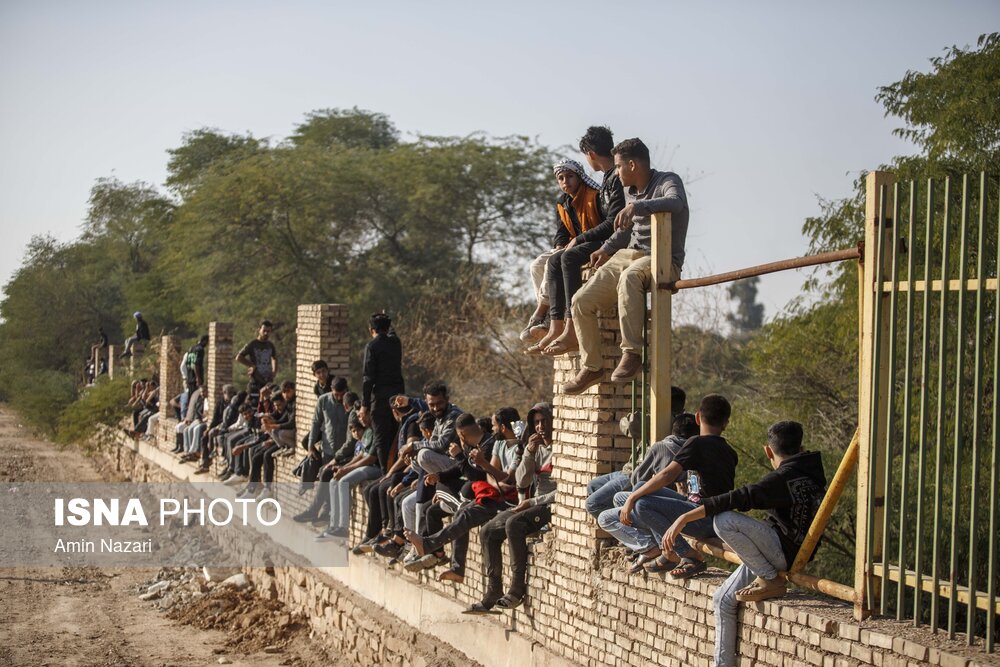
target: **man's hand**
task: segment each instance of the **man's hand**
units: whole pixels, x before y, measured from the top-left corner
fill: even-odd
[[[522,501],[515,507],[511,510],[516,513],[521,512],[531,507],[530,500],[527,499]]]
[[[676,541],[681,534],[687,523],[684,516],[684,514],[676,519],[664,534],[662,541],[662,548],[666,551],[673,551],[673,547]]]
[[[634,222],[634,218],[636,214],[634,204],[628,204],[617,215],[615,222],[615,230],[632,228]]]
[[[254,368],[252,367],[247,367],[247,372],[246,374],[251,377],[254,375]]]
[[[565,247],[565,250],[568,250],[572,248],[576,245],[577,237],[573,237],[567,244]]]
[[[335,472],[338,466],[337,465],[336,460],[332,460],[320,468],[320,472],[331,470]]]
[[[609,254],[601,248],[597,249],[590,256],[590,263],[595,269],[598,268],[607,262],[610,258]]]
[[[634,501],[630,496],[620,511],[619,518],[622,524],[628,526],[632,526],[631,514],[634,508]]]
[[[478,447],[471,450],[469,455],[472,462],[481,468],[486,462],[485,458],[481,450]]]
[[[337,468],[334,473],[334,479],[339,480],[343,478],[350,470],[346,467]]]
[[[425,486],[434,486],[438,483],[439,479],[439,473],[427,473],[424,478],[424,482]]]
[[[403,490],[404,486],[401,482],[390,489],[388,492],[389,497],[394,498]]]
[[[406,443],[403,447],[399,449],[398,454],[400,457],[404,457],[408,456],[412,453],[413,449],[413,441]]]
[[[452,442],[449,446],[448,452],[450,456],[454,458],[459,456],[462,451],[462,446],[455,442]]]
[[[535,433],[529,437],[526,448],[529,452],[533,454],[537,452],[538,448],[544,443],[544,438],[541,434]]]

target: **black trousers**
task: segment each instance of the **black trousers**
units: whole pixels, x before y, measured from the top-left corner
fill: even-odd
[[[437,552],[447,543],[453,542],[451,570],[459,574],[464,575],[468,547],[468,535],[471,530],[486,523],[492,519],[506,507],[506,503],[486,500],[482,505],[474,502],[462,506],[454,515],[450,524],[429,535],[425,540],[426,551]],[[427,513],[429,529],[431,526],[431,517],[439,512],[436,506],[429,509]]]
[[[373,436],[379,465],[383,472],[388,470],[390,453],[396,437],[398,424],[392,414],[388,398],[374,400],[371,409],[371,424],[373,431]]]
[[[390,521],[392,501],[388,494],[389,490],[401,482],[406,473],[405,471],[398,471],[381,480],[377,480],[368,485],[363,492],[368,508],[365,540],[370,539],[390,529]]]
[[[482,527],[479,534],[484,561],[485,589],[484,600],[494,601],[502,597],[502,544],[507,539],[512,571],[510,593],[518,597],[523,597],[526,591],[527,557],[528,553],[526,537],[542,528],[551,521],[551,505],[539,505],[516,513],[510,510],[499,513]]]
[[[581,268],[589,262],[590,255],[602,246],[602,242],[596,241],[576,244],[572,249],[554,252],[548,259],[546,273],[550,306],[549,315],[550,319],[559,320],[564,320],[573,297],[582,285]]]
[[[269,484],[273,482],[274,468],[274,460],[273,455],[280,447],[271,440],[267,440],[266,442],[256,445],[250,449],[251,453],[250,458],[250,469],[249,482],[260,482],[262,470],[264,474],[264,482]]]

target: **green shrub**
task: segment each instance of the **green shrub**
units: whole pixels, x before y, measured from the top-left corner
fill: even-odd
[[[132,410],[126,405],[130,395],[131,379],[126,377],[110,380],[105,376],[100,376],[96,385],[82,390],[79,400],[67,406],[58,420],[55,440],[61,444],[74,444],[85,445],[97,431],[100,426],[116,427]]]

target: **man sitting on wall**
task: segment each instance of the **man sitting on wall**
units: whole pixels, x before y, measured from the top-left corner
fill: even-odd
[[[645,309],[645,293],[651,283],[651,215],[658,212],[671,212],[672,256],[671,281],[679,278],[684,259],[689,212],[683,184],[678,174],[651,169],[648,149],[640,139],[627,139],[613,148],[614,163],[625,190],[627,204],[616,218],[616,231],[591,257],[592,265],[599,268],[572,300],[572,317],[581,352],[581,371],[561,388],[565,394],[579,394],[604,379],[601,349],[601,334],[598,328],[598,312],[618,305],[623,357],[611,377],[612,382],[630,382],[641,369],[642,334]]]

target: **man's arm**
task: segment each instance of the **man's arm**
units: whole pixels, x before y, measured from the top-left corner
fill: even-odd
[[[366,344],[363,365],[363,379],[362,406],[367,409],[371,407],[373,390],[374,390],[376,371],[377,372],[375,355],[372,349],[374,340]]]
[[[685,469],[678,463],[674,461],[658,472],[639,488],[630,493],[625,504],[621,509],[619,518],[624,525],[631,525],[631,513],[637,501],[644,496],[663,488],[674,482]]]
[[[272,378],[276,376],[278,369],[278,357],[276,347],[271,343],[271,366]]]
[[[632,204],[637,215],[648,215],[659,212],[680,213],[687,206],[683,185],[679,177],[671,173],[661,184],[655,188],[653,198],[642,200],[637,200]]]
[[[248,343],[238,352],[235,358],[235,361],[247,367],[252,369],[254,365],[252,361],[248,357],[250,350],[250,343]]]

